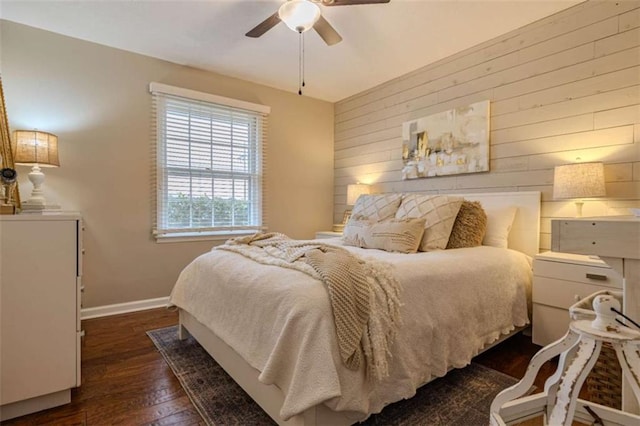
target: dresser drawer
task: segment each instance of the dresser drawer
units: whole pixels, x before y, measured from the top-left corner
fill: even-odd
[[[581,265],[558,262],[546,261],[535,259],[533,265],[533,272],[535,277],[546,277],[555,279],[596,285],[619,289],[622,289],[622,277],[614,270],[610,268]]]
[[[552,246],[554,250],[561,252],[569,252],[620,258],[640,258],[640,246],[638,242],[640,238],[640,219],[629,216],[621,220],[603,220],[599,218],[585,218],[564,220],[552,220]]]
[[[604,290],[611,290],[611,287],[580,283],[569,281],[565,281],[543,277],[535,277],[532,294],[533,303],[542,304],[568,310],[570,306],[582,299],[596,292]]]

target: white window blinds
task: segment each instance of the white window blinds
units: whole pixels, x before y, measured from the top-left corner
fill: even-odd
[[[151,82],[150,89],[153,99],[155,154],[153,158],[155,187],[152,191],[156,210],[154,217],[154,234],[158,237],[228,234],[261,230],[264,226],[263,185],[263,164],[267,122],[269,108],[263,106]]]

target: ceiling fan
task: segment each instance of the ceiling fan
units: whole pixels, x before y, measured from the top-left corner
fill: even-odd
[[[317,32],[327,45],[331,46],[341,41],[342,37],[337,32],[322,15],[318,4],[325,6],[340,6],[370,4],[387,3],[391,0],[287,0],[277,11],[255,27],[245,34],[246,36],[256,38],[261,36],[282,21],[291,29],[296,32],[302,33],[312,28]]]

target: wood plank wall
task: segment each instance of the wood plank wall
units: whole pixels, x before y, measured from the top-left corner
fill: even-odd
[[[588,1],[341,101],[335,106],[334,221],[338,224],[346,207],[346,184],[360,182],[373,184],[374,193],[411,192],[436,193],[514,191],[542,191],[541,250],[550,250],[550,218],[575,216],[575,208],[572,201],[554,201],[552,195],[553,170],[556,165],[574,162],[578,157],[583,161],[601,161],[605,163],[607,198],[587,200],[584,206],[584,216],[629,214],[628,207],[640,207],[640,0]],[[403,122],[485,99],[491,100],[491,172],[485,173],[408,180],[402,181],[401,128]]]

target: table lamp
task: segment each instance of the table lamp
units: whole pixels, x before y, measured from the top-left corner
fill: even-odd
[[[22,210],[46,210],[55,207],[47,205],[41,186],[44,182],[45,176],[40,167],[59,167],[58,150],[58,137],[52,134],[35,130],[16,130],[12,142],[12,147],[14,154],[14,162],[19,165],[32,165],[31,172],[27,175],[33,186],[30,198],[22,203]]]
[[[355,184],[347,184],[347,198],[346,202],[347,206],[347,209],[344,214],[343,224],[347,222],[351,214],[351,209],[350,207],[354,206],[356,202],[360,195],[366,194],[370,194],[370,185],[366,184],[357,183]]]
[[[575,201],[576,209],[576,217],[582,217],[583,198],[600,197],[606,195],[604,176],[604,167],[602,162],[591,162],[587,163],[578,163],[556,166],[554,170],[554,178],[553,199],[578,199]]]

